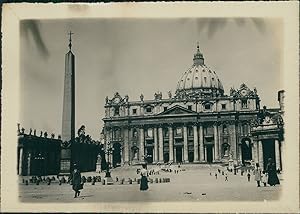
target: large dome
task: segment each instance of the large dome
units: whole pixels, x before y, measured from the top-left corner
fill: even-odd
[[[199,46],[197,46],[197,52],[194,56],[193,62],[194,62],[191,68],[184,72],[178,83],[176,91],[176,97],[192,96],[196,94],[201,97],[211,97],[223,95],[224,91],[222,84],[215,71],[213,71],[207,67],[204,63],[204,58],[202,54],[199,49]]]

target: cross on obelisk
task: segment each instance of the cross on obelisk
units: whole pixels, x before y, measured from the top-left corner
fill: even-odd
[[[75,139],[75,57],[71,50],[72,44],[72,34],[75,34],[70,31],[68,34],[69,36],[69,50],[65,56],[65,68],[64,91],[63,106],[62,129],[62,146],[61,151],[60,174],[69,174],[70,172],[72,162],[71,161],[71,145]]]

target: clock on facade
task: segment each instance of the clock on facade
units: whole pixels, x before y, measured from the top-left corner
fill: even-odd
[[[241,92],[241,95],[246,96],[247,92],[244,88]]]

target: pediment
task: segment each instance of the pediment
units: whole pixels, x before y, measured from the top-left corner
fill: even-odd
[[[160,115],[171,115],[186,114],[190,114],[197,113],[193,111],[185,108],[181,106],[177,105],[159,114]]]

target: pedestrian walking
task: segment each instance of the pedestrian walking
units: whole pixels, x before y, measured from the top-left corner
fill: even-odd
[[[268,180],[268,178],[267,173],[264,171],[262,173],[262,182],[264,185],[265,188]]]
[[[225,173],[225,181],[228,181],[228,175],[229,174]]]
[[[268,177],[268,181],[267,183],[271,186],[275,186],[276,184],[280,184],[279,180],[277,176],[277,172],[275,167],[275,163],[273,163],[271,158],[268,159],[267,169]]]
[[[143,163],[142,168],[140,171],[141,179],[140,186],[140,190],[143,191],[147,190],[148,188],[148,175],[147,166],[148,165],[144,164]]]
[[[258,163],[257,162],[254,170],[254,173],[255,179],[257,183],[257,187],[260,187],[261,177],[261,168],[260,168]],[[249,172],[248,174],[250,174]]]
[[[251,176],[249,172],[247,175],[248,182],[250,182],[250,178]]]
[[[217,180],[217,173],[215,173],[215,177]]]
[[[83,189],[83,184],[81,184],[81,174],[76,164],[74,164],[73,171],[72,171],[70,179],[72,183],[72,189],[74,190],[75,194],[74,198],[76,198],[80,195],[80,191],[79,190]]]

